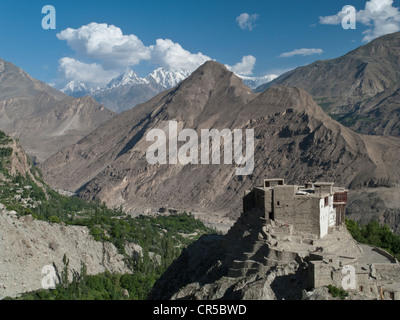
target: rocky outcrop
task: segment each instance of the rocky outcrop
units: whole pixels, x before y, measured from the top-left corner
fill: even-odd
[[[18,141],[10,140],[10,142],[2,146],[2,148],[11,148],[12,152],[9,158],[9,161],[5,161],[3,164],[6,168],[8,172],[11,176],[15,176],[20,175],[25,178],[27,178],[31,180],[44,190],[45,189],[43,183],[39,179],[39,173],[35,169],[31,161],[28,157]]]
[[[295,253],[276,250],[265,241],[266,234],[263,230],[260,216],[250,217],[243,214],[226,236],[204,236],[198,241],[183,251],[181,255],[156,283],[150,295],[150,299],[179,299],[214,300],[218,299],[239,300],[243,299],[248,300],[300,299],[302,295],[302,289],[307,288],[308,274],[305,265],[300,256]]]
[[[390,286],[400,281],[399,264],[367,247],[363,247],[356,243],[344,226],[332,228],[327,236],[321,239],[313,235],[296,232],[295,227],[277,221],[265,220],[256,210],[250,213],[243,213],[236,223],[225,236],[205,236],[184,250],[181,255],[155,284],[148,298],[158,300],[205,300],[300,300],[307,299],[316,300],[334,299],[327,291],[326,286],[330,284],[341,286],[341,267],[348,264],[355,265],[360,275],[359,282],[362,286],[371,285],[375,290],[360,292],[352,290],[348,299],[375,299],[380,296],[375,283],[371,282],[374,271],[369,277],[363,278],[368,272],[364,270],[377,268],[384,263],[385,268],[392,270],[394,275],[384,285]],[[380,287],[385,282],[380,281]]]
[[[86,264],[88,274],[97,274],[108,270],[115,273],[130,273],[123,259],[124,258],[111,243],[95,241],[86,227],[69,226],[36,220],[30,215],[18,218],[15,212],[6,211],[4,206],[0,203],[0,299],[9,296],[14,297],[21,293],[42,288],[42,281],[46,274],[44,267],[55,265],[60,272],[63,268],[63,260],[64,254],[70,260],[69,266],[70,270],[81,271],[81,262]]]

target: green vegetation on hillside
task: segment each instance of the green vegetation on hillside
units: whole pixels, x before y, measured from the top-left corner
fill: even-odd
[[[123,299],[122,289],[128,290],[130,299],[146,299],[149,292],[155,282],[166,270],[169,266],[180,254],[181,250],[204,234],[215,232],[209,228],[205,227],[203,223],[197,220],[190,214],[184,213],[158,217],[142,216],[135,218],[125,215],[121,210],[112,210],[97,202],[88,203],[81,199],[75,197],[67,198],[49,190],[49,200],[43,200],[38,207],[30,209],[34,217],[56,223],[64,223],[68,225],[87,226],[95,240],[112,242],[120,253],[125,255],[126,261],[133,274],[118,275],[107,272],[102,274],[80,278],[68,285],[59,287],[55,290],[42,290],[22,295],[21,299]],[[127,255],[125,244],[134,243],[140,245],[143,249],[143,257],[132,257]],[[28,213],[23,209],[22,214]]]
[[[349,293],[343,289],[337,288],[337,287],[330,284],[329,286],[328,284],[328,289],[330,294],[335,298],[340,298],[341,300],[345,300],[349,295]]]
[[[55,288],[50,290],[42,289],[32,292],[24,293],[15,300],[126,300],[130,299],[135,300],[141,300],[146,299],[148,292],[151,288],[151,283],[143,274],[113,274],[107,271],[101,274],[95,275],[87,275],[86,265],[82,263],[80,272],[75,271],[71,272],[68,267],[69,259],[64,255],[63,263],[64,265],[63,270],[57,274],[58,283],[56,284]],[[12,300],[10,297],[5,299]]]
[[[365,226],[361,226],[357,223],[350,219],[346,219],[346,225],[349,231],[355,240],[361,243],[372,245],[384,249],[396,257],[396,259],[400,260],[400,236],[398,236],[391,231],[387,225],[382,226],[376,221],[372,221]]]
[[[204,234],[215,232],[206,227],[190,214],[184,213],[168,216],[160,216],[156,217],[142,216],[135,219],[120,212],[108,209],[104,204],[94,203],[87,203],[77,198],[66,198],[62,196],[56,196],[65,202],[63,207],[60,202],[55,202],[51,199],[45,202],[38,208],[32,210],[39,219],[49,215],[38,216],[39,210],[43,214],[45,206],[61,208],[60,215],[56,215],[56,211],[52,211],[47,220],[55,222],[61,222],[71,225],[87,226],[96,241],[108,241],[114,244],[121,254],[125,254],[127,263],[132,271],[132,274],[117,275],[108,272],[98,275],[79,277],[68,285],[59,286],[54,290],[41,290],[21,295],[21,299],[60,299],[64,300],[87,299],[127,299],[122,293],[124,289],[128,290],[130,299],[137,299],[142,300],[146,298],[156,280],[164,273],[169,266],[180,254],[181,250]],[[140,245],[143,249],[143,257],[130,257],[126,255],[125,244],[134,243]],[[76,217],[72,216],[73,211],[67,208],[76,208],[80,206],[83,212]]]
[[[113,274],[109,272],[105,272],[105,273],[93,276],[87,275],[83,277],[76,278],[66,286],[61,285],[57,285],[55,289],[49,290],[41,289],[34,292],[26,293],[15,300],[125,300],[129,299],[142,300],[147,296],[139,293],[135,296],[124,296],[124,289],[128,290],[129,286],[125,284],[127,278],[134,278],[130,275],[125,275]],[[133,290],[137,292],[140,287],[143,292],[147,291],[145,286],[143,284],[146,280],[145,278],[143,282],[133,280],[134,286]]]
[[[9,173],[8,172],[7,167],[6,167],[10,160],[9,159],[12,153],[12,148],[11,148],[7,146],[12,140],[2,131],[0,131],[0,173],[5,174]]]
[[[205,234],[216,232],[195,219],[190,213],[185,212],[168,216],[141,216],[134,218],[124,213],[121,208],[117,209],[110,209],[103,203],[96,201],[87,202],[77,197],[66,197],[52,190],[43,182],[40,171],[30,163],[30,174],[43,185],[40,187],[29,175],[25,177],[19,174],[12,176],[10,172],[10,157],[13,151],[8,145],[13,141],[0,131],[0,185],[0,203],[4,204],[9,211],[15,210],[19,216],[31,215],[36,219],[68,225],[86,226],[95,240],[114,243],[120,254],[124,254],[127,265],[131,268],[132,274],[118,275],[107,272],[99,275],[88,276],[83,272],[79,274],[75,273],[72,283],[61,282],[55,290],[40,290],[22,295],[19,299],[119,299],[126,298],[122,293],[123,289],[128,290],[130,299],[146,299],[148,294],[154,283],[180,254],[181,250]],[[126,247],[129,243],[138,244],[142,249],[142,253],[135,256],[129,256],[126,251]]]

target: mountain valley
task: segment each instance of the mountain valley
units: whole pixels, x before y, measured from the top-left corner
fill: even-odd
[[[279,76],[245,77],[232,72],[228,66],[210,59],[194,71],[174,71],[159,67],[143,79],[130,68],[104,86],[94,88],[82,82],[70,81],[61,92],[34,78],[10,62],[0,60],[0,298],[41,299],[184,299],[305,300],[333,299],[329,288],[321,285],[315,290],[311,289],[320,276],[333,279],[338,285],[340,269],[344,262],[357,266],[357,272],[378,284],[369,292],[362,286],[349,299],[400,298],[399,291],[379,291],[379,280],[398,286],[400,247],[400,125],[400,32],[383,36],[336,59],[315,62]],[[346,219],[336,220],[323,237],[297,230],[294,222],[273,220],[276,210],[288,210],[290,201],[281,201],[271,190],[271,212],[267,207],[267,182],[278,178],[285,180],[278,186],[333,183],[346,194]],[[59,284],[56,290],[43,290],[43,266],[55,266]],[[316,205],[319,223],[326,218],[321,212],[336,202],[332,186],[329,197],[321,196]],[[254,197],[255,206],[248,210],[247,196],[255,189],[266,193]],[[236,160],[245,158],[251,169],[247,174],[238,174],[245,163]],[[298,189],[294,196],[317,194],[313,185],[313,191]],[[150,150],[158,161],[150,162]],[[68,285],[68,270],[73,280]],[[238,131],[244,135],[235,141]]]

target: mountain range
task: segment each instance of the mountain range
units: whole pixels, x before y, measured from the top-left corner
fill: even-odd
[[[241,79],[217,62],[208,61],[188,78],[172,89],[159,94],[150,100],[107,121],[78,143],[65,148],[45,161],[41,166],[45,178],[53,187],[74,192],[87,199],[99,199],[111,207],[122,207],[132,213],[163,207],[219,214],[239,214],[241,209],[241,195],[268,177],[284,177],[288,183],[302,183],[306,181],[332,181],[355,189],[364,187],[398,183],[400,178],[400,138],[394,137],[366,136],[355,133],[331,118],[315,103],[311,95],[302,89],[285,87],[273,87],[261,93],[254,93]],[[236,165],[182,165],[150,165],[145,156],[151,143],[145,140],[150,129],[166,129],[170,121],[177,121],[179,130],[191,128],[200,134],[201,129],[253,129],[255,138],[255,168],[253,174],[246,176],[235,176]]]
[[[132,108],[138,104],[146,101],[153,97],[159,93],[173,87],[190,75],[190,71],[171,71],[164,68],[158,68],[144,78],[139,77],[133,70],[128,69],[122,74],[111,80],[106,86],[101,88],[97,87],[93,88],[86,84],[78,81],[71,81],[60,91],[74,97],[92,96],[97,102],[104,105],[109,109],[119,113]]]
[[[88,85],[79,81],[71,81],[60,91],[74,97],[82,97],[86,95],[90,95],[99,103],[104,105],[109,109],[119,113],[130,109],[141,103],[145,102],[159,93],[172,88],[188,77],[192,73],[188,70],[168,70],[164,68],[157,68],[146,77],[144,78],[139,77],[133,70],[128,69],[122,74],[113,79],[104,87],[100,88],[98,87],[92,88]],[[263,84],[271,81],[277,77],[276,75],[268,75],[260,77],[254,77],[240,76],[244,83],[254,90]]]
[[[32,159],[38,163],[43,161],[62,147],[75,143],[105,121],[113,117],[115,113],[101,106],[91,97],[76,98],[70,97],[46,84],[33,78],[24,71],[10,62],[0,59],[0,129],[13,137],[19,139],[22,146]]]
[[[309,92],[320,106],[335,119],[359,133],[377,135],[400,135],[400,105],[399,101],[400,95],[400,32],[383,36],[336,59],[315,62],[311,64],[286,73],[269,83],[258,87],[256,91],[261,92],[272,86],[280,86],[299,87]]]

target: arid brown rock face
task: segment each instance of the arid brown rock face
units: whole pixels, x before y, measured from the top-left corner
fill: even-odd
[[[113,244],[94,241],[87,227],[67,226],[33,219],[31,215],[18,218],[16,214],[5,210],[4,206],[0,204],[0,280],[0,300],[9,295],[14,297],[23,292],[41,289],[44,276],[42,269],[47,266],[56,265],[58,270],[62,270],[64,253],[70,260],[70,269],[80,273],[81,262],[85,263],[88,269],[88,274],[98,274],[107,270],[117,273],[129,273],[130,271],[123,261],[124,256],[119,253]]]
[[[29,156],[37,162],[42,162],[61,148],[77,142],[105,121],[110,119],[116,114],[98,104],[93,98],[87,97],[76,99],[66,95],[44,83],[34,79],[21,69],[9,62],[0,59],[0,129],[14,138],[18,138],[22,146]]]
[[[282,75],[275,80],[256,89],[259,93],[272,86],[285,86],[302,88],[311,94],[321,107],[339,121],[359,133],[379,135],[400,135],[399,116],[400,70],[400,33],[396,32],[379,38],[339,58],[325,61],[317,61],[307,66],[301,67]]]

